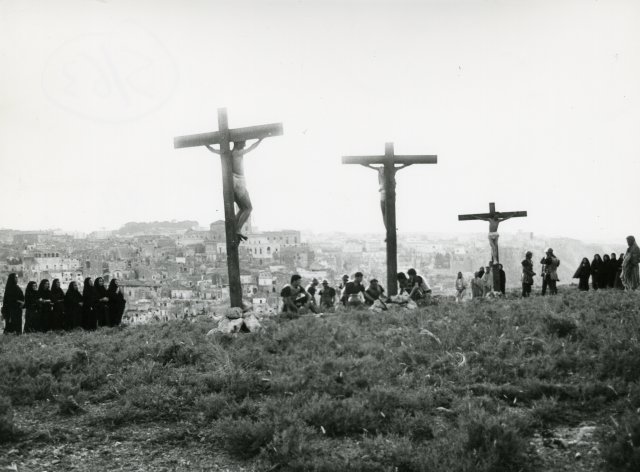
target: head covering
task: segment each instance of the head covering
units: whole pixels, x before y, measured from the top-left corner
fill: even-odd
[[[552,248],[548,248],[546,252],[546,254],[553,254],[553,250]]]
[[[44,295],[48,299],[50,295],[50,288],[45,289],[45,285],[49,282],[48,279],[42,279],[38,287],[38,295],[42,298],[46,298],[42,296]]]
[[[116,293],[118,289],[118,288],[117,284],[116,286],[117,280],[116,278],[112,278],[110,281],[108,289],[109,294],[110,293]]]

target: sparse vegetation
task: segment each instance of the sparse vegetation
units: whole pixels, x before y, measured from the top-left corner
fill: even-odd
[[[543,429],[590,420],[599,425],[603,457],[611,470],[638,470],[640,387],[640,294],[604,292],[592,293],[568,292],[556,297],[486,301],[458,305],[448,301],[412,311],[376,313],[352,311],[325,318],[276,319],[266,323],[263,333],[204,337],[212,325],[208,322],[182,322],[85,332],[37,334],[19,337],[4,336],[0,343],[0,441],[20,441],[13,420],[34,411],[47,411],[48,422],[62,421],[78,430],[81,437],[126,437],[131,428],[149,433],[149,442],[204,452],[215,446],[247,468],[272,470],[535,471],[538,452],[531,445],[532,436]],[[35,422],[19,429],[31,443],[69,441],[69,431],[45,430]]]

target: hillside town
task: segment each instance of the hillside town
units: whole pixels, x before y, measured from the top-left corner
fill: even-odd
[[[195,221],[143,223],[128,223],[118,230],[76,234],[56,230],[38,231],[0,230],[0,291],[10,273],[17,273],[20,284],[45,279],[59,279],[64,290],[74,280],[80,285],[86,277],[102,277],[107,284],[111,278],[118,278],[127,302],[124,321],[131,324],[187,318],[215,313],[228,305],[229,295],[224,221],[219,220],[202,229]],[[280,291],[294,273],[301,275],[304,287],[315,278],[337,288],[343,275],[362,271],[366,280],[374,278],[385,280],[385,244],[380,234],[306,234],[298,230],[258,231],[249,224],[247,228],[248,240],[240,244],[241,280],[244,300],[252,305],[255,312],[277,312],[281,303]],[[402,271],[414,266],[428,282],[435,295],[453,296],[456,276],[459,271],[467,278],[488,261],[487,238],[481,234],[415,234],[400,236],[398,247],[398,266]],[[505,233],[501,242],[502,260],[507,277],[507,287],[520,286],[521,260],[526,249],[540,255],[551,245],[563,262],[559,270],[560,284],[574,282],[571,278],[582,257],[604,249],[573,240],[538,238],[531,233]]]

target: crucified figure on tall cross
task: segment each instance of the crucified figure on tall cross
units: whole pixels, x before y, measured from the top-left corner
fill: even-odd
[[[364,166],[374,170],[378,173],[379,188],[380,196],[380,203],[384,226],[387,230],[386,205],[386,197],[387,199],[386,185],[385,170],[384,165],[378,166],[374,166],[370,164],[361,164]],[[396,169],[391,176],[391,184],[395,189],[395,172],[404,168],[412,164],[405,164],[394,168]]]
[[[245,148],[247,140],[235,141],[233,149],[231,151],[232,161],[233,187],[234,201],[237,205],[239,210],[235,217],[235,225],[238,241],[243,240],[248,240],[247,236],[241,233],[243,227],[248,220],[252,210],[252,206],[249,194],[246,185],[246,181],[244,173],[243,159],[244,155],[253,150],[263,141],[259,139],[247,148]],[[207,149],[216,154],[221,155],[220,150],[213,148],[210,144],[205,144]]]

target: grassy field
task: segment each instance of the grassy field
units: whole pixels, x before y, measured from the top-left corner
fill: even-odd
[[[444,300],[415,311],[376,313],[356,310],[322,318],[277,319],[265,323],[262,333],[205,336],[213,322],[181,322],[101,330],[97,333],[43,334],[0,338],[0,468],[10,470],[138,470],[427,471],[640,470],[640,293],[609,292],[581,293],[568,289],[556,297],[496,300],[459,304]]]

